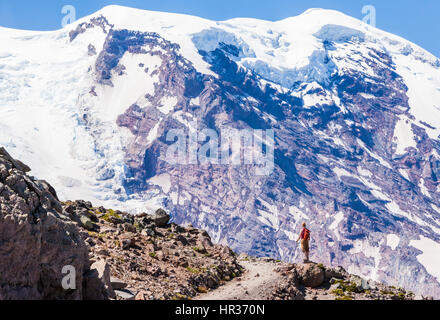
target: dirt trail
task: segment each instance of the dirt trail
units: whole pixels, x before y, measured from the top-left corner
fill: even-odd
[[[364,282],[358,283],[363,279],[357,276],[351,275],[341,268],[325,268],[324,273],[330,273],[332,276],[325,277],[319,264],[312,262],[296,265],[291,265],[269,259],[252,259],[246,258],[238,260],[239,264],[246,269],[243,275],[210,292],[197,296],[193,300],[219,300],[223,301],[240,300],[343,300],[397,300],[401,299],[414,300],[413,294],[402,289],[375,282],[367,282],[368,288],[364,288]],[[296,281],[292,280],[292,267],[295,268],[294,272],[303,285],[299,285]],[[339,282],[331,281],[336,278]]]
[[[199,296],[193,300],[266,300],[271,299],[271,294],[276,287],[278,283],[282,280],[282,276],[274,270],[280,264],[259,261],[255,262],[247,261],[240,261],[240,264],[247,270],[242,277],[233,280],[215,290]]]

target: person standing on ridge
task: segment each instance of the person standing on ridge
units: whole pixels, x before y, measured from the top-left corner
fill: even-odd
[[[303,227],[300,234],[298,240],[297,238],[297,242],[301,240],[301,247],[303,252],[305,256],[304,263],[310,262],[309,261],[309,257],[310,247],[309,249],[310,235],[311,231],[306,228],[306,223],[303,223],[302,226]]]

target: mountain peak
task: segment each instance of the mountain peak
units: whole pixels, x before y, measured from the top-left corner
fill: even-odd
[[[331,9],[319,8],[309,8],[301,14],[299,15],[324,15],[322,14],[329,15],[341,15],[346,16],[345,14],[340,11]]]

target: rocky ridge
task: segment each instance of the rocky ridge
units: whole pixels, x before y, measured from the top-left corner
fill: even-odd
[[[122,212],[109,209],[92,207],[91,203],[83,201],[68,201],[63,204],[63,208],[78,225],[81,229],[81,235],[89,247],[92,262],[102,262],[111,270],[111,277],[109,281],[117,299],[127,300],[171,300],[190,299],[198,294],[213,289],[242,274],[243,269],[237,262],[235,253],[227,247],[212,244],[210,236],[204,231],[196,229],[191,226],[183,227],[173,223],[169,224],[170,216],[161,209],[150,215],[145,213],[135,216]]]

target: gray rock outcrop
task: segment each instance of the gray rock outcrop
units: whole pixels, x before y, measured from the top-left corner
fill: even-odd
[[[55,191],[47,182],[25,175],[30,169],[19,161],[13,159],[4,148],[0,147],[0,300],[11,299],[27,300],[46,299],[83,299],[83,273],[89,269],[88,248],[82,239],[80,232],[76,224],[63,214],[62,208]],[[63,279],[68,276],[73,277],[67,289],[63,288]],[[74,274],[65,272],[65,270],[74,270]],[[65,266],[71,266],[64,270]]]

